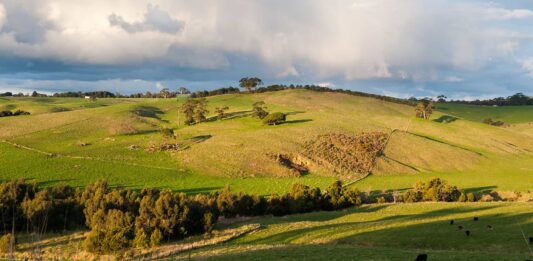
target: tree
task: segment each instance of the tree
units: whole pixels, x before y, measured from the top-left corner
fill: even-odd
[[[159,94],[161,98],[170,98],[171,94],[168,88],[164,88],[162,89],[161,89]]]
[[[426,99],[419,101],[415,108],[416,115],[418,118],[427,119],[425,120],[429,119],[431,114],[432,114],[434,108],[433,101]]]
[[[181,94],[190,94],[190,90],[189,90],[185,87],[179,87],[178,89],[178,93]]]
[[[444,95],[439,95],[438,97],[437,95],[438,102],[446,102],[447,97]]]
[[[246,77],[239,80],[240,87],[247,89],[250,93],[254,88],[263,84],[262,80],[256,77]]]
[[[217,114],[217,118],[218,120],[222,120],[225,116],[225,111],[229,109],[229,107],[225,106],[221,106],[223,107],[217,107],[216,106],[215,111]]]
[[[194,118],[195,110],[197,102],[195,99],[189,98],[183,103],[180,109],[183,114],[184,112],[185,118],[184,123],[187,125],[191,125],[195,123]]]
[[[252,116],[256,118],[262,119],[266,117],[269,113],[266,111],[267,107],[266,107],[264,102],[262,101],[258,101],[253,104],[253,109]]]
[[[270,125],[276,125],[284,123],[286,120],[286,114],[280,112],[277,112],[270,114],[263,118],[263,124]]]
[[[206,114],[208,113],[207,106],[207,101],[205,98],[201,98],[196,101],[194,116],[195,123],[199,123],[205,121],[206,119]]]

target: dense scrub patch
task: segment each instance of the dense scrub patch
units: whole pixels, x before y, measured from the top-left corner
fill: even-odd
[[[349,135],[337,133],[332,133],[318,136],[316,139],[309,141],[305,144],[304,155],[319,164],[331,169],[335,172],[341,174],[354,174],[352,173],[366,174],[371,171],[376,159],[384,149],[387,137],[385,133],[379,132],[371,132],[367,133],[362,133],[355,135]]]

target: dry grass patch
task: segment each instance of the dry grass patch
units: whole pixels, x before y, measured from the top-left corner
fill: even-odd
[[[304,147],[303,155],[316,162],[317,164],[325,166],[336,173],[347,175],[359,174],[366,175],[373,167],[376,159],[385,148],[387,137],[386,133],[378,132],[364,132],[356,135],[351,135],[335,133],[320,135],[315,139],[307,142]]]

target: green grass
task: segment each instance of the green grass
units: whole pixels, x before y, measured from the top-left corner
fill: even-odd
[[[359,208],[333,212],[320,212],[275,218],[262,217],[230,225],[237,226],[248,223],[261,223],[262,229],[221,245],[194,251],[192,257],[196,259],[210,257],[214,260],[381,260],[414,260],[418,253],[427,253],[430,260],[523,260],[533,257],[522,234],[522,229],[526,235],[533,235],[533,217],[531,213],[533,203],[420,203],[418,204],[401,204],[369,205]],[[471,236],[466,236],[463,230],[471,230]],[[462,225],[465,229],[460,231],[456,225]],[[486,225],[491,225],[494,230],[488,230]],[[473,217],[479,217],[479,221],[473,221]],[[453,218],[455,225],[449,223]]]
[[[435,108],[443,113],[470,120],[480,122],[485,119],[490,118],[512,124],[516,123],[533,122],[533,106],[501,106],[497,107],[489,106],[484,106],[461,104],[441,103],[437,103]]]
[[[0,145],[0,163],[5,167],[0,170],[0,180],[22,177],[48,183],[61,180],[75,186],[81,186],[100,178],[108,179],[114,186],[119,184],[135,188],[153,186],[185,191],[212,191],[229,184],[236,190],[266,194],[286,191],[295,181],[324,188],[335,179],[346,179],[316,165],[305,177],[294,177],[294,173],[277,163],[269,154],[299,155],[305,142],[315,139],[317,135],[331,132],[396,131],[391,137],[384,156],[379,159],[372,175],[354,185],[363,190],[402,189],[409,188],[417,181],[437,177],[441,177],[460,187],[474,191],[486,189],[527,191],[533,189],[533,170],[530,166],[533,161],[533,140],[527,122],[513,128],[497,128],[463,117],[450,121],[443,112],[436,112],[429,121],[413,118],[413,107],[378,100],[335,93],[323,93],[301,90],[292,90],[270,93],[221,95],[208,98],[212,118],[216,106],[229,106],[230,119],[219,121],[215,120],[192,126],[182,125],[183,115],[178,114],[178,107],[186,98],[170,99],[102,99],[92,102],[77,98],[12,98],[0,100],[0,105],[31,111],[33,115],[0,118],[0,138],[43,151],[66,156],[51,158],[4,144]],[[269,111],[290,113],[287,124],[276,126],[266,126],[249,115],[253,102],[264,100]],[[150,153],[143,150],[153,144],[158,145],[164,141],[158,130],[162,127],[172,127],[177,135],[175,142],[187,147],[184,151]],[[511,108],[474,107],[470,110],[482,112],[497,109],[515,109],[514,119],[528,120],[531,114],[529,107]],[[144,149],[134,151],[127,148],[132,145],[137,145]],[[62,112],[50,112],[59,107],[69,109]],[[137,134],[127,134],[126,129],[134,129]],[[92,159],[74,159],[70,157],[87,157]],[[80,143],[90,144],[81,148]]]
[[[313,186],[325,187],[333,182],[333,178],[314,176],[310,176],[299,178],[286,178],[282,179],[269,177],[247,178],[235,178],[211,176],[196,174],[178,166],[170,167],[162,167],[155,165],[135,165],[127,161],[76,159],[61,157],[51,157],[37,153],[24,150],[6,144],[0,143],[0,165],[2,169],[0,173],[0,181],[6,181],[14,178],[23,177],[29,181],[34,181],[43,186],[49,186],[59,184],[66,184],[77,187],[82,186],[103,179],[115,186],[120,185],[133,189],[140,189],[148,187],[154,187],[174,190],[192,194],[197,193],[205,193],[220,190],[227,184],[235,191],[245,191],[256,193],[260,195],[269,195],[274,192],[282,193],[287,190],[295,183],[303,183]],[[164,158],[169,155],[158,155]]]

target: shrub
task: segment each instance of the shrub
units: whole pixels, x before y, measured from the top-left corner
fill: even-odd
[[[13,114],[13,116],[24,115],[30,115],[30,113],[26,111],[18,110],[16,110]]]
[[[267,109],[264,102],[262,101],[258,101],[260,102],[256,102],[253,104],[252,115],[253,117],[261,119],[265,118],[269,113],[265,110]]]
[[[10,111],[0,111],[0,117],[4,117],[13,116],[13,113]]]
[[[484,196],[483,194],[479,200],[482,202],[490,202],[494,201],[494,197],[493,199],[492,195],[488,194],[484,194]]]
[[[387,202],[388,201],[384,198],[386,197],[381,196],[377,198],[377,203],[378,203],[382,204]]]
[[[149,241],[144,229],[138,229],[135,234],[135,237],[133,241],[133,245],[136,247],[142,248],[146,248],[149,247]]]
[[[461,192],[461,193],[457,201],[460,202],[466,202],[467,200],[467,198],[464,192]]]
[[[289,214],[289,207],[286,198],[275,193],[269,197],[268,202],[267,213],[269,213],[275,216],[283,216]]]
[[[469,202],[473,202],[475,201],[475,197],[473,193],[468,193],[467,196],[467,201]]]
[[[162,128],[161,127],[160,132],[164,138],[175,138],[173,129],[169,128]]]
[[[216,221],[213,214],[214,213],[209,212],[205,213],[203,219],[204,227],[204,231],[207,233],[211,233],[213,229],[216,222]]]
[[[455,186],[448,185],[447,182],[438,178],[435,178],[427,182],[417,182],[414,187],[411,193],[405,195],[406,199],[405,198],[406,202],[417,202],[422,200],[427,201],[442,201],[449,202],[456,201],[460,198],[461,193],[457,187]]]
[[[286,120],[286,114],[278,112],[275,112],[264,117],[262,123],[268,125],[276,125],[284,123]]]
[[[0,237],[0,253],[8,253],[10,250],[11,241],[13,237],[12,238],[12,234],[6,234]]]
[[[404,195],[403,197],[405,202],[408,203],[412,203],[419,202],[421,199],[421,195],[413,190],[408,190]]]
[[[152,247],[159,246],[161,244],[162,238],[163,237],[162,234],[159,229],[155,229],[152,233],[150,237],[150,246]]]

